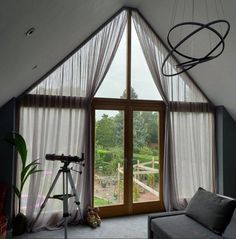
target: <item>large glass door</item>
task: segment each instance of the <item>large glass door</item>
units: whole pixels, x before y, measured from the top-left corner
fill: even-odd
[[[106,106],[101,106],[97,105],[94,110],[94,191],[94,206],[100,208],[100,212],[103,217],[122,215],[145,212],[150,212],[162,209],[161,173],[162,141],[162,137],[163,111],[153,110],[149,110],[150,106],[142,107],[134,107],[132,103],[129,106],[120,104],[120,109],[114,110],[112,105]]]
[[[93,100],[94,124],[94,206],[100,207],[100,214],[105,217],[110,216],[157,211],[162,209],[162,166],[163,148],[164,112],[165,106],[153,80],[147,64],[133,23],[132,22],[131,12],[128,12],[128,19],[126,27],[116,54],[108,71]]]
[[[163,154],[162,152],[163,146],[162,136],[163,134],[161,127],[163,123],[163,113],[155,110],[144,109],[142,108],[135,110],[137,109],[132,110],[132,133],[131,137],[132,143],[132,189],[133,193],[132,204],[133,212],[135,213],[156,211],[162,209],[162,189],[161,185],[162,181],[161,173],[162,167],[162,162],[161,158]]]
[[[133,111],[133,202],[136,203],[140,202],[159,201],[160,197],[159,188],[159,160],[160,156],[159,151],[159,126],[159,112],[151,111]]]
[[[95,207],[101,208],[102,214],[104,216],[108,216],[116,214],[121,215],[125,214],[127,205],[126,201],[127,189],[125,186],[127,183],[127,178],[125,175],[125,152],[124,148],[125,142],[125,136],[124,132],[125,126],[125,110],[120,110],[96,109],[94,117],[95,118],[94,151],[94,196],[93,198]]]

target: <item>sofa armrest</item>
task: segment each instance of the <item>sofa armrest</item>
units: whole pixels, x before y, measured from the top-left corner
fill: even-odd
[[[148,239],[153,239],[153,234],[151,228],[151,223],[152,219],[158,218],[160,217],[164,217],[178,215],[185,214],[185,211],[173,211],[169,212],[164,212],[152,214],[148,215]]]

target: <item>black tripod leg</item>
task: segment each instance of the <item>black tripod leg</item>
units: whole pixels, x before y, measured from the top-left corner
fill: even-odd
[[[76,190],[74,182],[72,177],[71,172],[68,172],[68,176],[71,187],[72,188],[73,194],[74,195],[76,200],[75,201],[76,204],[78,208],[80,216],[83,222],[83,217],[81,212],[79,198],[78,192]]]
[[[48,200],[53,189],[54,188],[57,181],[61,173],[61,170],[59,170],[48,192],[45,199],[42,204],[38,213],[35,219],[32,223],[30,227],[30,231],[32,231],[33,226],[34,226],[38,219],[40,215]]]
[[[63,216],[65,221],[64,226],[64,238],[67,239],[67,233],[68,219],[69,215],[68,208],[68,171],[64,172],[63,173]]]

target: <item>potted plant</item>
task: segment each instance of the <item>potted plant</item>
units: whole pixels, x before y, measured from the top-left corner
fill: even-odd
[[[18,188],[15,184],[13,187],[16,197],[17,195],[18,201],[18,212],[13,221],[13,234],[15,235],[19,235],[25,232],[26,231],[27,223],[27,219],[25,215],[21,212],[21,197],[24,186],[27,179],[33,174],[39,172],[43,171],[38,169],[37,169],[39,164],[37,159],[33,161],[27,165],[26,163],[27,159],[27,148],[26,143],[23,137],[19,134],[15,132],[11,135],[11,136],[6,138],[6,141],[14,146],[16,150],[20,157],[21,161],[20,182]]]

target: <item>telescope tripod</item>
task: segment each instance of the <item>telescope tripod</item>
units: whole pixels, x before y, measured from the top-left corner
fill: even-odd
[[[64,238],[67,239],[67,234],[68,218],[70,215],[68,209],[68,199],[71,197],[75,197],[75,203],[78,207],[79,213],[82,219],[82,215],[80,207],[79,197],[77,191],[76,191],[74,182],[71,174],[71,170],[68,166],[70,162],[64,162],[64,164],[59,170],[48,192],[44,201],[43,202],[37,215],[31,226],[31,229],[37,221],[39,217],[49,198],[54,199],[58,199],[62,201],[63,201],[63,217],[65,218],[64,227]],[[61,174],[62,174],[63,178],[63,194],[58,195],[50,196]],[[68,194],[68,182],[69,182],[72,189],[73,194]]]

